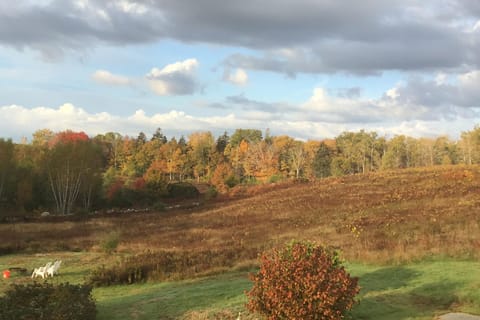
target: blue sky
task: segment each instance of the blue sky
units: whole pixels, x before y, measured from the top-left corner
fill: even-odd
[[[239,128],[269,129],[273,135],[286,134],[303,140],[331,138],[344,131],[371,130],[387,136],[399,134],[431,137],[445,135],[455,138],[480,123],[480,2],[459,0],[423,1],[371,0],[366,2],[322,0],[276,0],[231,2],[211,0],[20,0],[0,3],[0,136],[18,140],[23,136],[30,138],[33,132],[41,128],[82,130],[91,135],[113,131],[134,137],[141,131],[151,135],[159,126],[169,137],[189,134],[194,131],[211,131],[216,135]]]

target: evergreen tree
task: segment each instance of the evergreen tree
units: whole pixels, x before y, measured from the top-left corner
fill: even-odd
[[[323,142],[322,142],[319,147],[316,153],[313,161],[314,173],[317,178],[324,178],[330,176],[331,174],[332,152],[328,146]]]

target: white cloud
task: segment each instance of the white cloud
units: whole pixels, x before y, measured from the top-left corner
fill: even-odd
[[[115,75],[105,70],[97,70],[92,76],[92,77],[95,81],[103,84],[114,85],[129,85],[131,82],[129,78],[124,76],[119,75]]]
[[[236,85],[243,85],[247,84],[249,78],[247,72],[243,69],[239,68],[235,70],[235,72],[226,71],[224,76],[224,80]]]
[[[199,88],[195,76],[195,72],[199,64],[196,59],[186,59],[188,60],[180,61],[175,63],[169,64],[162,68],[152,68],[150,72],[145,77],[150,88],[153,92],[161,96],[170,95],[187,95],[192,94]]]
[[[186,59],[186,60],[169,64],[161,69],[156,68],[152,68],[151,72],[146,77],[153,78],[157,78],[171,74],[178,73],[191,74],[197,68],[199,64],[196,59]]]
[[[143,5],[136,2],[132,2],[125,0],[121,0],[117,2],[116,1],[115,5],[124,12],[127,13],[141,15],[145,14],[148,10],[146,6]]]
[[[480,85],[480,70],[476,70],[463,74],[459,75],[458,77],[460,84],[464,87],[469,87],[473,86],[478,88]]]
[[[435,78],[435,83],[440,86],[441,85],[445,84],[446,83],[448,79],[447,80],[447,75],[444,73],[438,73]]]
[[[197,59],[189,59],[166,65],[162,68],[155,67],[147,74],[142,78],[131,78],[121,75],[117,75],[105,70],[98,70],[92,74],[92,79],[98,83],[121,86],[126,85],[133,85],[142,87],[146,86],[154,93],[161,96],[174,95],[188,95],[192,94],[200,87],[197,83],[195,72],[199,65]]]

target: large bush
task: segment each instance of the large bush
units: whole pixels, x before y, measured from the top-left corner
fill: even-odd
[[[195,198],[199,196],[199,190],[192,184],[185,182],[177,182],[179,183],[174,183],[168,184],[167,189],[168,193],[171,198],[185,198],[183,199],[191,198]]]
[[[96,306],[91,294],[92,287],[85,285],[72,285],[67,283],[56,285],[46,283],[42,283],[36,283],[25,285],[12,285],[7,291],[3,297],[0,297],[0,320],[84,320],[94,320],[96,317]]]
[[[260,272],[251,276],[255,286],[247,293],[249,300],[247,305],[250,311],[257,312],[264,315],[270,320],[285,319],[312,320],[325,320],[342,319],[347,311],[353,306],[355,295],[359,292],[358,279],[350,277],[340,262],[336,252],[323,247],[309,243],[294,242],[281,250],[273,250],[262,255]]]

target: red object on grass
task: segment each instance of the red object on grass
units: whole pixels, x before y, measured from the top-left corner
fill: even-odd
[[[8,270],[4,270],[3,273],[3,278],[6,279],[10,278],[10,271]]]

